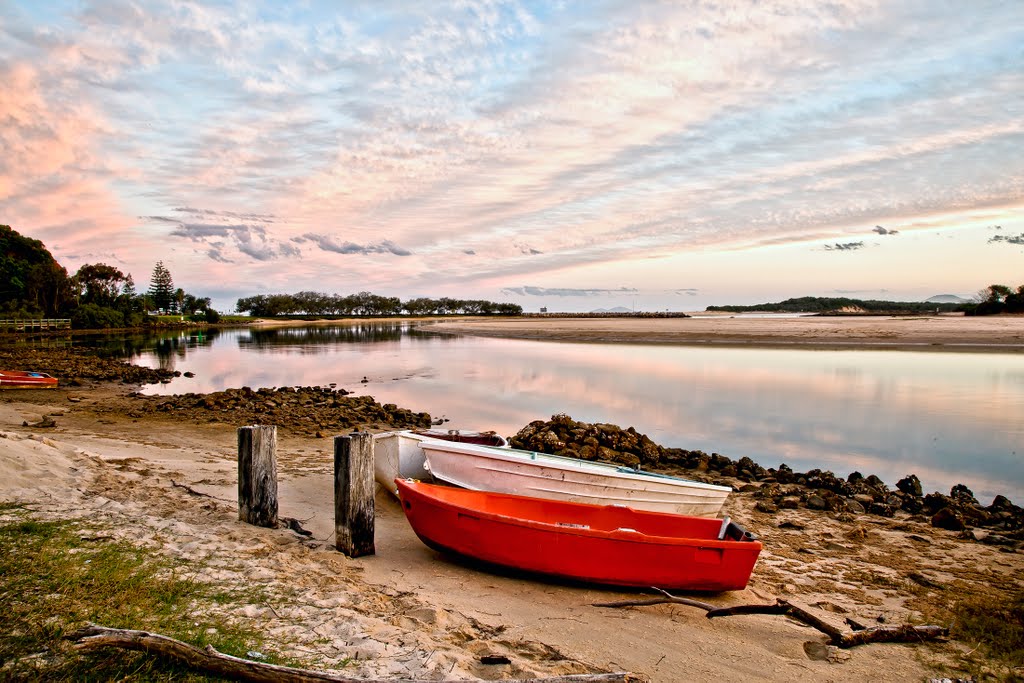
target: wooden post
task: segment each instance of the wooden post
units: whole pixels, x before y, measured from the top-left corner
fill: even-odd
[[[238,428],[238,491],[239,519],[253,525],[274,528],[278,522],[278,494],[276,460],[276,426],[255,425]]]
[[[355,432],[348,436],[335,436],[335,477],[334,481],[336,549],[350,557],[374,554],[374,517],[375,513],[374,496],[374,459],[372,435],[366,432]]]

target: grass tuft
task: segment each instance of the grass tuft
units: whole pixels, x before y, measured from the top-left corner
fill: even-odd
[[[954,621],[951,630],[953,636],[966,643],[979,643],[987,659],[1000,662],[1012,668],[1024,667],[1024,591],[1019,590],[1007,600],[982,596],[975,596],[957,603],[953,608]]]
[[[225,653],[244,657],[249,650],[268,652],[261,638],[219,616],[230,601],[230,590],[204,584],[185,566],[128,544],[109,540],[96,540],[95,529],[86,529],[79,522],[38,520],[12,503],[0,503],[0,646],[0,680],[102,681],[199,681],[222,680],[188,671],[178,664],[143,654],[113,648],[77,654],[63,638],[89,621],[111,627],[153,631],[202,647],[208,644]],[[241,600],[253,599],[251,586],[235,596]]]

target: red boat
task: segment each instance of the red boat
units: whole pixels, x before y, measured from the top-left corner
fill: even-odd
[[[52,388],[56,388],[58,383],[57,379],[45,373],[20,371],[0,370],[0,389],[25,388],[43,389]]]
[[[602,506],[440,486],[411,480],[395,479],[402,506],[413,529],[426,546],[501,566],[563,578],[606,585],[711,591],[738,590],[745,588],[762,546],[755,536],[728,520],[643,511],[620,506]]]

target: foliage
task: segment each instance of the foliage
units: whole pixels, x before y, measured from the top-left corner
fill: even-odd
[[[434,299],[419,297],[404,303],[397,297],[385,297],[366,292],[344,296],[331,295],[308,291],[302,291],[295,294],[283,294],[261,295],[237,299],[236,311],[259,317],[294,315],[395,316],[405,311],[410,315],[453,314],[476,315],[522,315],[522,307],[516,304],[498,303],[482,300],[460,300],[448,298]]]
[[[68,277],[67,271],[57,263],[42,242],[22,236],[8,226],[0,224],[0,315],[22,317],[69,317],[75,329],[98,329],[116,327],[136,327],[152,322],[146,312],[156,307],[195,316],[198,321],[213,322],[219,321],[219,314],[210,308],[211,298],[196,296],[174,287],[170,273],[160,261],[156,265],[150,291],[140,295],[136,290],[133,276],[105,263],[83,264],[73,277]]]
[[[71,282],[66,270],[58,264],[42,242],[22,236],[7,225],[0,225],[0,311],[7,313],[22,313],[52,317],[59,314],[72,297]]]
[[[81,266],[73,278],[81,303],[89,303],[112,308],[122,294],[122,288],[126,286],[130,279],[123,274],[118,268],[101,263],[96,264],[85,264]]]
[[[139,548],[109,540],[108,536],[67,521],[43,521],[34,519],[10,503],[0,503],[0,573],[4,578],[0,598],[0,679],[73,681],[86,680],[171,680],[194,681],[219,680],[190,672],[181,665],[148,655],[118,650],[106,650],[79,655],[71,651],[63,636],[90,621],[107,626],[155,631],[202,647],[209,644],[221,651],[241,657],[251,648],[266,652],[266,644],[226,620],[212,615],[224,611],[218,605],[238,599],[249,601],[255,596],[208,586],[196,579],[200,572],[157,557]]]
[[[992,284],[979,294],[979,303],[967,310],[967,315],[988,315],[1004,313],[1024,313],[1024,285],[1020,285],[1015,291],[1006,285]]]
[[[81,305],[71,313],[71,321],[73,329],[94,329],[117,328],[125,327],[125,315],[120,311],[93,303],[87,303]]]
[[[866,312],[891,314],[898,313],[928,313],[938,311],[948,312],[962,310],[962,305],[949,303],[919,302],[903,302],[872,300],[863,300],[840,297],[801,297],[788,299],[777,303],[768,303],[745,306],[707,306],[706,311],[739,312],[768,312],[819,313],[838,312],[844,309],[860,309]]]
[[[158,261],[155,266],[151,277],[150,286],[148,292],[153,304],[158,311],[171,312],[175,310],[173,307],[176,302],[173,281],[170,273],[167,268],[163,265],[162,261]]]

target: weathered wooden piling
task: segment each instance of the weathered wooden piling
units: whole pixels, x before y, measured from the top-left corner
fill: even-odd
[[[273,528],[277,526],[278,518],[278,494],[276,460],[276,426],[257,425],[238,428],[238,499],[240,520],[254,525]]]
[[[334,485],[335,499],[335,529],[337,550],[351,557],[374,554],[374,519],[375,511],[374,500],[373,439],[371,434],[364,432],[356,432],[346,436],[337,436],[334,441],[335,449],[334,453],[335,473]]]

